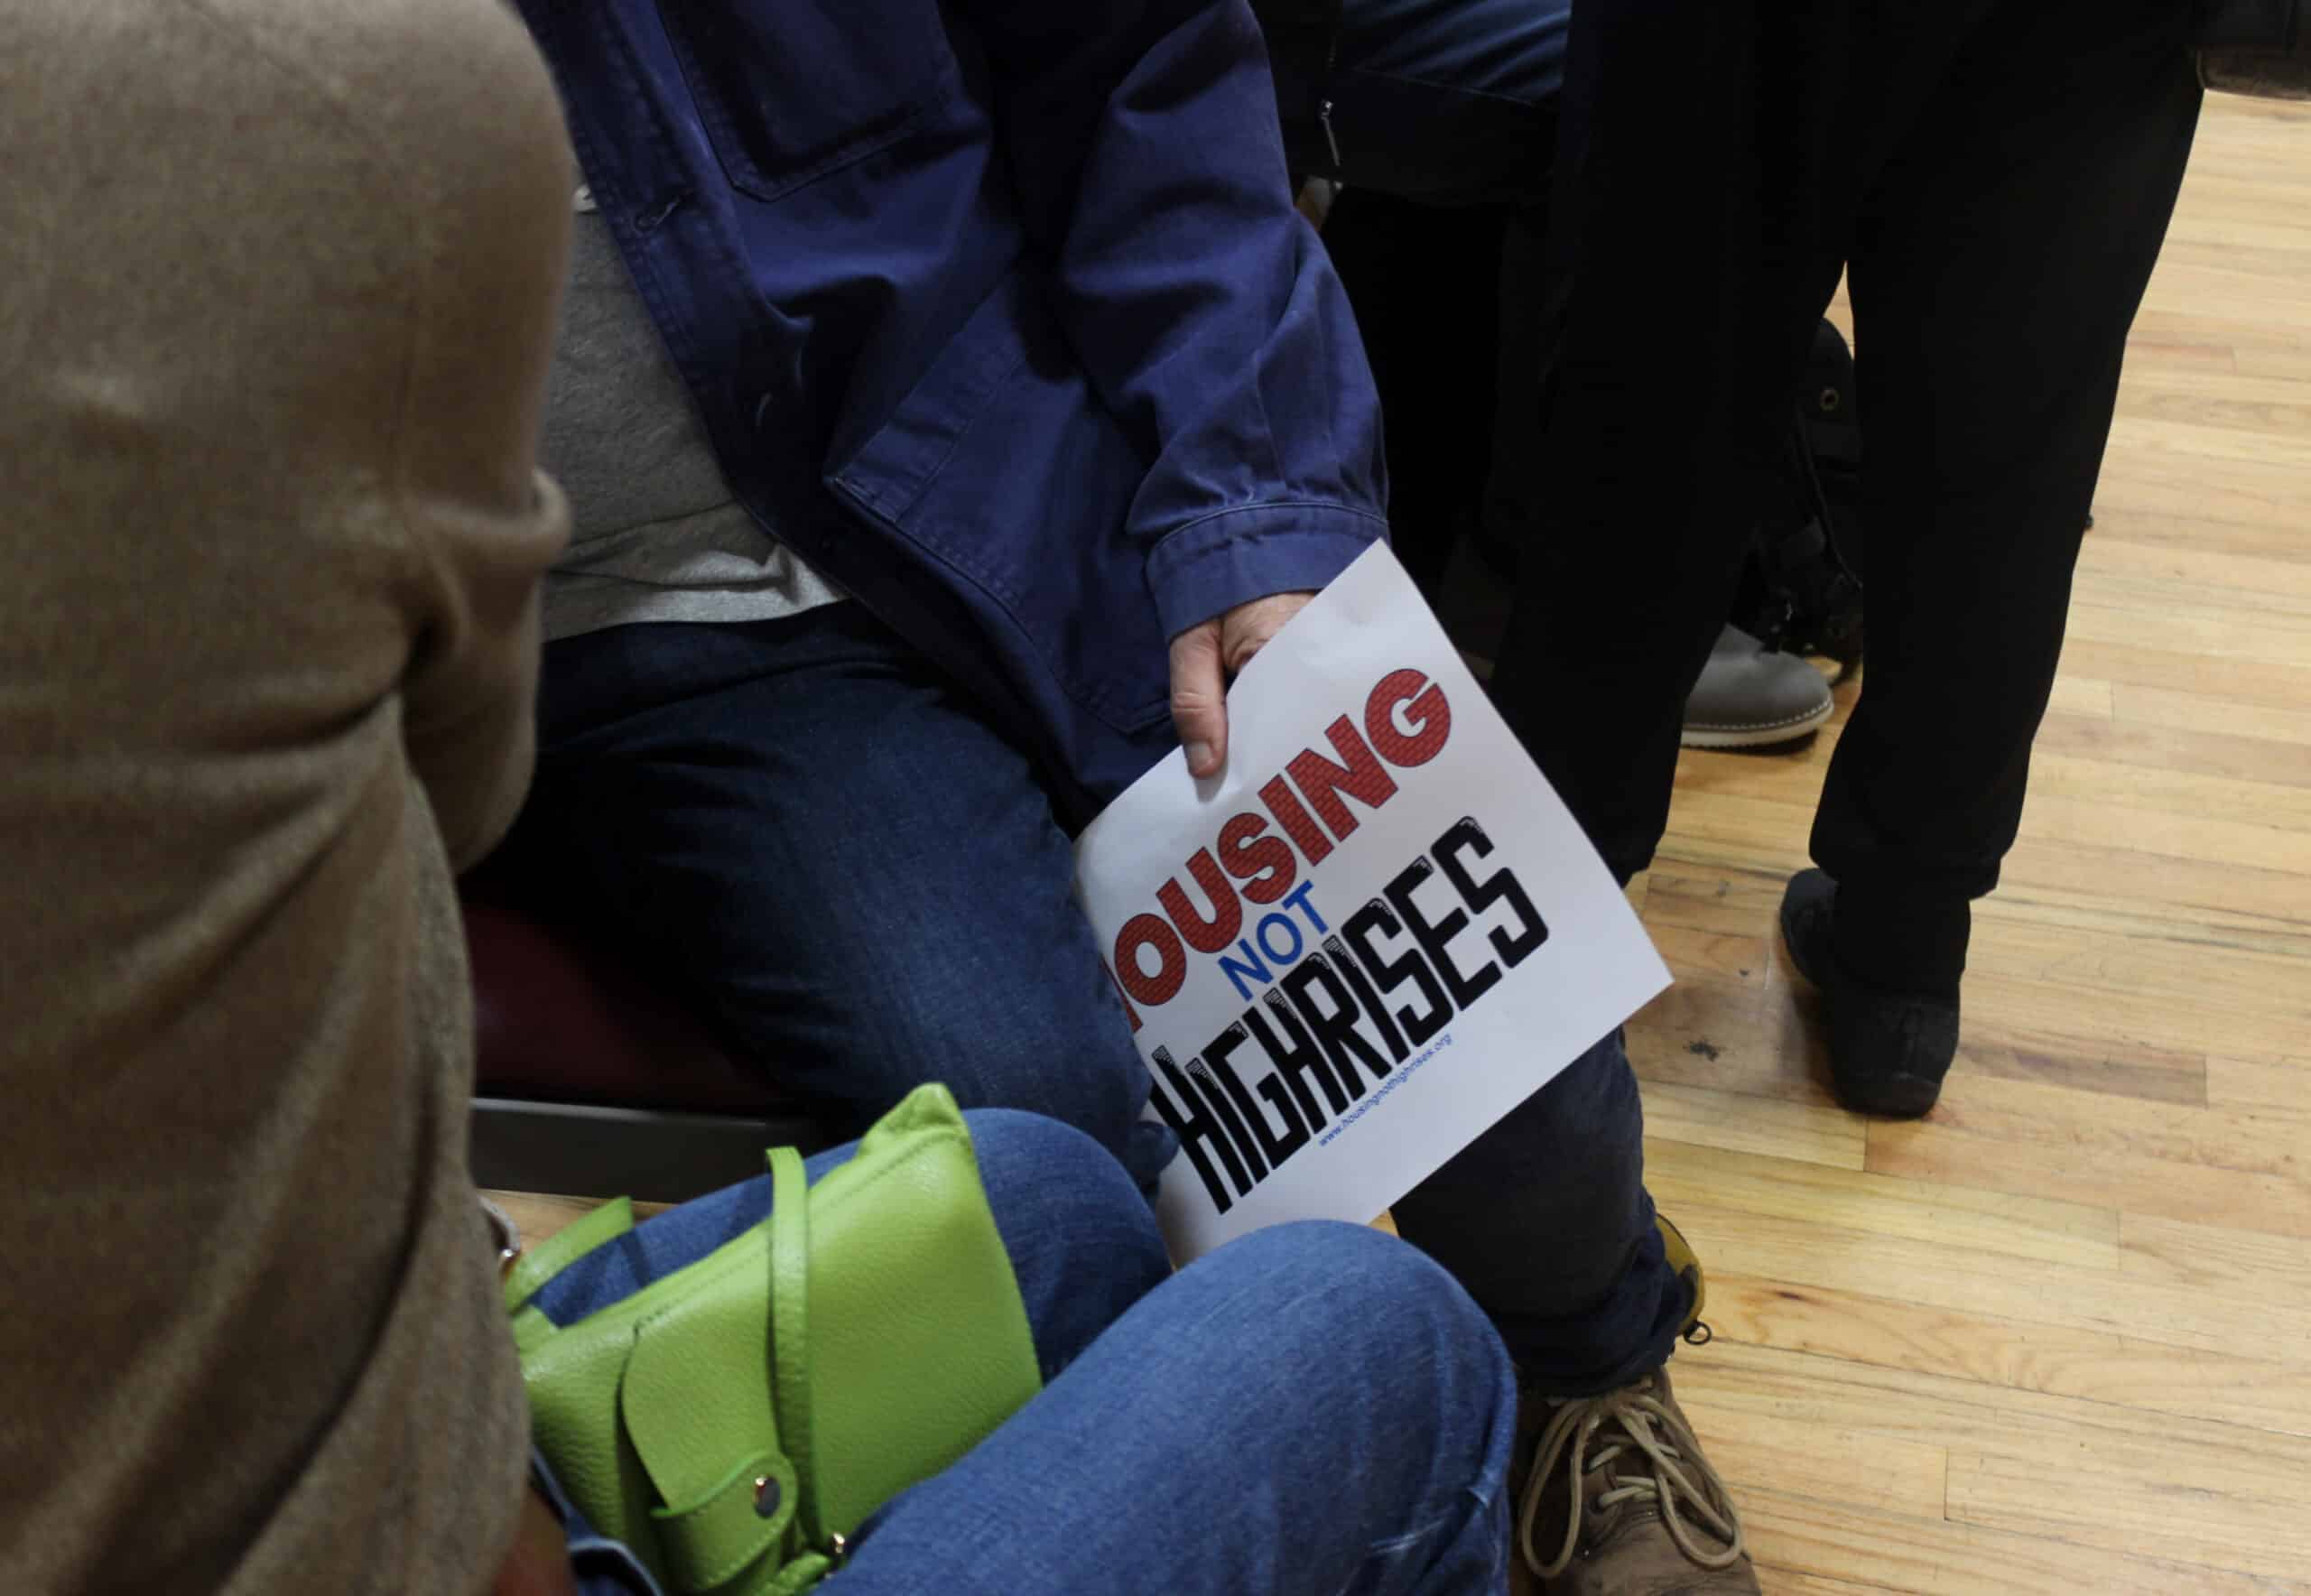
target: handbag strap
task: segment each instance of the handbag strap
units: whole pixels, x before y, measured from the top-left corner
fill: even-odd
[[[809,1349],[809,1211],[806,1172],[802,1155],[794,1147],[775,1147],[766,1155],[774,1188],[769,1222],[771,1380],[781,1448],[794,1461],[798,1477],[797,1518],[806,1545],[822,1549],[831,1545],[820,1512]]]
[[[599,1206],[548,1239],[524,1251],[508,1272],[504,1282],[505,1306],[509,1313],[519,1313],[554,1276],[601,1245],[630,1232],[634,1227],[633,1207],[629,1198],[620,1197]]]

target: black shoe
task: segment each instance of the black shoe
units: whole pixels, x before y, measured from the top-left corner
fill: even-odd
[[[1867,987],[1844,971],[1835,951],[1832,922],[1836,883],[1821,869],[1807,869],[1792,877],[1781,904],[1780,923],[1786,944],[1797,972],[1821,992],[1827,1010],[1832,1083],[1842,1104],[1855,1111],[1895,1118],[1917,1118],[1932,1110],[1956,1051],[1960,1004],[1954,998]]]

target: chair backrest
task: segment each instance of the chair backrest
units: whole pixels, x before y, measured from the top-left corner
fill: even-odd
[[[764,1147],[788,1144],[811,1151],[836,1138],[822,1119],[766,1076],[739,1067],[698,1023],[598,942],[521,906],[486,877],[467,886],[463,905],[476,1005],[477,1090],[471,1125],[470,1162],[476,1180],[486,1187],[592,1197],[626,1195],[660,1202],[682,1202],[759,1173]]]
[[[760,1076],[740,1069],[696,1021],[586,937],[515,906],[469,894],[463,905],[476,1001],[477,1090],[494,1096],[701,1111],[753,1112],[790,1105],[792,1098]]]

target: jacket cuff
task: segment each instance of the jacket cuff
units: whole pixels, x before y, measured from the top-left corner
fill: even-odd
[[[1330,503],[1267,504],[1219,512],[1174,530],[1161,540],[1147,557],[1147,578],[1167,639],[1239,605],[1276,593],[1321,589],[1374,543],[1387,539],[1387,523],[1378,514]]]

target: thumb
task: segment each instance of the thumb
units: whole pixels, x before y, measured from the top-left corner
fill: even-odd
[[[1183,631],[1172,639],[1169,651],[1171,709],[1176,729],[1185,747],[1190,773],[1200,778],[1218,774],[1225,763],[1227,732],[1220,620],[1215,618]]]

